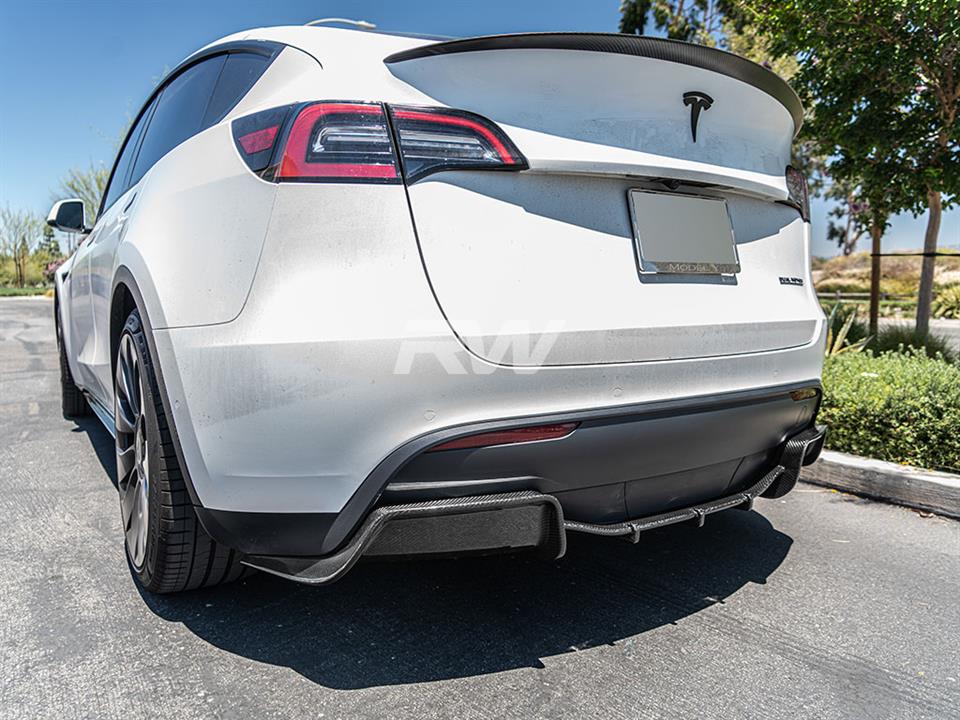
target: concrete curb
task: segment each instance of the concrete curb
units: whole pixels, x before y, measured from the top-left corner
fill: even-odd
[[[925,470],[833,451],[824,450],[817,462],[801,471],[801,479],[806,482],[876,499],[882,500],[955,518],[960,518],[960,475]]]

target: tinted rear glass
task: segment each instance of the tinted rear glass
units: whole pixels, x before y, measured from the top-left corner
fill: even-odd
[[[150,118],[156,99],[150,105],[141,115],[136,126],[131,131],[117,161],[115,169],[106,192],[106,197],[103,203],[104,211],[108,208],[128,189],[129,185],[126,181],[136,149],[145,128]]]
[[[202,128],[209,127],[218,122],[232,109],[257,81],[266,69],[270,61],[266,56],[249,53],[231,53],[227,58],[202,123]]]
[[[166,153],[198,132],[225,60],[226,56],[220,55],[201,62],[191,67],[176,78],[162,91],[157,106],[142,143],[130,181],[133,185]]]

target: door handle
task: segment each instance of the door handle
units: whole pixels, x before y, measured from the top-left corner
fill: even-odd
[[[117,219],[117,227],[120,238],[122,240],[126,224],[130,216],[130,210],[136,200],[137,194],[134,193],[124,207]]]

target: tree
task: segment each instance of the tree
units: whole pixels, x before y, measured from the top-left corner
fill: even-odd
[[[869,231],[866,203],[860,201],[857,188],[851,188],[845,185],[835,183],[824,194],[829,199],[835,200],[837,204],[827,213],[828,223],[826,236],[828,240],[836,244],[841,251],[843,255],[847,256],[853,253],[861,237]]]
[[[40,235],[42,224],[40,218],[33,213],[19,210],[12,210],[7,207],[0,211],[0,253],[13,259],[15,277],[14,280],[17,287],[23,287],[25,282],[27,260]]]
[[[655,28],[666,34],[668,38],[709,45],[716,45],[717,37],[722,29],[724,14],[730,3],[723,0],[622,0],[620,8],[621,13],[620,32],[630,34],[645,34],[648,21],[652,20]]]
[[[109,176],[110,169],[102,164],[92,164],[86,169],[71,169],[61,181],[58,189],[54,194],[54,200],[73,198],[78,198],[83,201],[87,225],[93,225]]]
[[[926,335],[933,287],[934,260],[942,210],[957,203],[960,184],[960,68],[960,4],[954,0],[762,0],[737,0],[739,11],[773,41],[771,48],[776,54],[796,56],[801,64],[793,84],[813,112],[805,132],[829,160],[831,176],[848,187],[857,188],[870,209],[868,220],[875,256],[879,253],[879,237],[891,213],[929,211],[924,243],[924,260],[918,297],[917,334]],[[879,276],[879,258],[874,256],[874,273]],[[871,325],[876,326],[875,312],[871,312]],[[872,287],[879,287],[879,277],[874,277]]]
[[[60,245],[55,236],[54,228],[43,222],[41,233],[42,237],[36,247],[35,254],[40,255],[46,262],[61,257]]]
[[[721,46],[729,51],[758,63],[771,70],[789,82],[799,69],[799,64],[796,58],[789,55],[778,56],[771,50],[772,40],[754,25],[747,23],[741,15],[732,17],[724,17],[721,24],[723,39]]]

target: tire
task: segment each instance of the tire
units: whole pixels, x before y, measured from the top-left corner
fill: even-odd
[[[82,392],[75,383],[70,370],[63,341],[62,329],[59,316],[59,305],[55,302],[55,327],[59,358],[62,414],[64,418],[70,419],[89,415],[90,409]]]
[[[212,586],[236,579],[245,573],[238,553],[216,542],[205,533],[196,516],[174,448],[139,312],[135,310],[128,316],[119,340],[114,377],[117,463],[117,477],[127,557],[131,568],[141,586],[152,593],[170,593]]]

